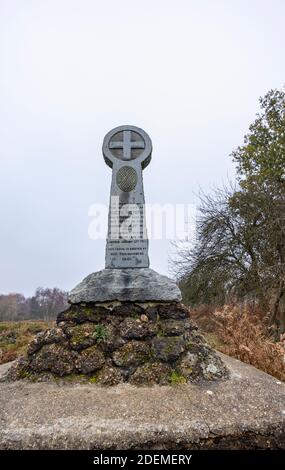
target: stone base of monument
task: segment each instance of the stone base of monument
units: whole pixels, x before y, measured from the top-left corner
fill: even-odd
[[[181,297],[180,291],[173,281],[147,268],[134,269],[106,269],[90,275],[71,291],[69,298],[70,307],[57,317],[57,326],[37,335],[29,345],[27,355],[10,365],[0,366],[0,449],[200,449],[209,448],[214,449],[285,448],[285,385],[264,373],[233,359],[218,353],[209,347],[191,319],[188,308],[180,303]]]
[[[72,304],[70,308],[58,316],[57,327],[38,334],[28,347],[28,356],[20,360],[10,371],[10,378],[25,378],[35,381],[50,380],[61,377],[69,380],[90,382],[105,385],[114,385],[124,381],[134,384],[164,384],[208,381],[224,379],[228,376],[228,372],[222,361],[212,349],[207,345],[190,318],[188,309],[180,303],[155,302],[145,303],[123,302],[116,301],[108,303]]]
[[[4,380],[12,364],[0,365],[0,449],[175,449],[285,449],[285,384],[253,367],[229,357],[220,355],[229,372],[228,380],[160,386],[136,386],[126,383],[110,387],[97,386],[93,384],[55,383],[32,383],[26,380],[12,381]]]
[[[112,386],[124,381],[134,384],[165,384],[194,382],[226,379],[228,372],[222,361],[206,343],[191,320],[188,309],[180,303],[181,292],[173,281],[148,268],[106,269],[87,276],[81,283],[72,290],[69,296],[70,308],[57,316],[57,327],[40,334],[29,344],[27,356],[16,363],[9,373],[10,378],[24,378],[41,381],[60,377]]]

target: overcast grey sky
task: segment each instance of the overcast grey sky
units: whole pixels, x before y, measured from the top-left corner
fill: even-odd
[[[69,290],[89,273],[103,268],[105,242],[88,239],[88,207],[94,203],[108,203],[112,172],[103,161],[101,147],[104,136],[111,128],[123,124],[133,124],[145,129],[153,140],[153,159],[144,173],[145,200],[151,203],[193,203],[199,187],[207,191],[212,184],[220,185],[234,176],[234,167],[229,156],[233,148],[240,144],[258,109],[258,98],[272,88],[281,88],[285,81],[284,49],[285,45],[285,1],[279,0],[0,0],[0,212],[1,218],[0,241],[0,293],[19,291],[29,295],[39,286],[56,286]],[[169,242],[152,241],[150,245],[151,268],[167,274]]]

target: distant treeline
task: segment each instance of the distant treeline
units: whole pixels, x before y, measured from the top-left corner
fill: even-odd
[[[15,321],[30,319],[41,319],[48,320],[55,319],[58,313],[66,308],[68,304],[67,301],[67,292],[61,290],[57,288],[45,288],[39,287],[33,296],[27,298],[23,295],[19,293],[12,293],[5,295],[0,295],[0,321],[12,320]]]

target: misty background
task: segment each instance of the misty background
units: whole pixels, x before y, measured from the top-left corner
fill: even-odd
[[[279,88],[284,84],[285,64],[280,52],[284,44],[285,3],[280,0],[227,0],[132,1],[98,0],[0,0],[0,293],[19,292],[30,296],[38,286],[47,286],[70,290],[85,276],[104,267],[105,242],[88,239],[89,207],[95,203],[108,204],[112,171],[104,163],[101,148],[104,135],[115,126],[129,124],[141,127],[149,133],[153,143],[153,154],[151,163],[144,172],[145,197],[148,203],[196,203],[199,189],[207,190],[235,178],[235,168],[228,154],[240,144],[259,107],[258,98],[272,88]],[[169,241],[150,241],[150,259],[152,269],[168,274]]]

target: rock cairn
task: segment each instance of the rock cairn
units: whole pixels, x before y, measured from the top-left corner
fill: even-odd
[[[57,327],[39,333],[29,345],[27,356],[20,359],[10,371],[10,379],[19,379],[24,378],[35,381],[42,381],[59,378],[71,380],[83,380],[102,385],[115,385],[121,382],[128,382],[132,384],[166,384],[196,382],[203,380],[216,380],[228,377],[227,370],[220,358],[206,343],[203,337],[198,331],[197,326],[191,321],[188,309],[180,303],[140,303],[114,302],[102,304],[73,304],[65,311],[59,314],[57,320]]]

